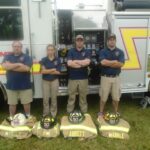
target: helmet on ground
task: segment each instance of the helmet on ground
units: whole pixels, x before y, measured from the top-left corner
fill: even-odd
[[[70,113],[69,114],[68,118],[69,122],[74,124],[78,124],[84,121],[85,117],[83,113],[81,111],[77,110],[74,111]]]
[[[13,118],[11,122],[11,125],[14,127],[20,126],[24,126],[26,124],[27,120],[24,114],[20,113],[16,114]]]
[[[104,120],[111,125],[117,125],[119,122],[120,117],[119,113],[111,113],[107,112],[104,116]]]
[[[44,129],[49,129],[53,128],[56,124],[56,119],[50,115],[45,115],[47,116],[43,116],[40,122],[41,127]]]

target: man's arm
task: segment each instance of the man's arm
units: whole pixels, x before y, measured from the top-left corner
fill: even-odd
[[[29,72],[30,71],[30,67],[27,66],[23,64],[19,63],[14,63],[6,62],[2,64],[2,67],[6,70],[10,70],[18,72]]]
[[[90,59],[87,58],[83,60],[76,60],[76,63],[83,67],[85,67],[89,65],[90,63]]]
[[[103,59],[101,62],[102,67],[103,66],[110,67],[112,67],[115,63],[117,61],[113,60],[112,61],[107,59]]]
[[[25,55],[24,58],[24,62],[18,64],[20,64],[17,68],[13,69],[13,71],[20,72],[30,72],[30,70],[32,66],[32,58],[31,60],[30,56]]]
[[[112,65],[111,67],[114,68],[122,68],[124,65],[124,63],[117,61],[113,64]]]
[[[20,72],[29,72],[30,71],[30,67],[26,65],[22,64],[20,64],[20,66],[14,69],[13,70],[13,71]]]
[[[2,62],[2,67],[6,70],[13,70],[19,67],[20,65],[20,63],[11,63],[7,61],[3,63]]]
[[[67,63],[68,67],[75,68],[81,68],[81,64],[80,66],[75,59],[74,61],[73,58],[72,50],[69,50],[67,57],[68,61],[67,59]]]
[[[104,66],[115,68],[119,68],[123,67],[124,63],[120,62],[116,60],[111,60],[113,61],[105,59],[101,61],[101,64]]]
[[[112,66],[110,67],[116,68],[120,68],[124,66],[125,60],[125,59],[123,51],[120,51],[120,53],[119,60],[117,61],[114,62],[116,63],[112,64]]]
[[[99,55],[99,59],[100,63],[102,66],[111,67],[111,65],[115,62],[107,59],[105,50],[104,49],[100,51]]]
[[[81,68],[81,65],[77,63],[79,62],[76,60],[68,60],[67,63],[68,66],[74,68]]]

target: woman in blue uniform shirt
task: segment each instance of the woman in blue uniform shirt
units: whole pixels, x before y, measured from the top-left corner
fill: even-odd
[[[59,82],[58,77],[60,73],[60,62],[58,58],[56,57],[56,53],[55,46],[51,44],[50,43],[47,47],[47,56],[43,58],[42,58],[41,62],[41,66],[42,80],[43,78],[42,82],[43,98],[43,116],[48,115],[50,112],[53,117],[56,117],[57,113],[57,97],[59,85]],[[50,105],[49,100],[51,97],[51,103]]]

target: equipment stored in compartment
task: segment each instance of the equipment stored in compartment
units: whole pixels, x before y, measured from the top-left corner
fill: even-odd
[[[69,10],[58,10],[58,18],[59,34],[59,44],[71,44],[72,42],[72,12]]]

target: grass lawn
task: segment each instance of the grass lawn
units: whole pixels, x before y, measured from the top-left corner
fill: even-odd
[[[131,125],[131,129],[129,134],[131,139],[127,140],[121,140],[105,138],[100,136],[100,135],[96,138],[91,140],[83,141],[79,141],[78,139],[68,140],[65,139],[61,136],[55,139],[39,139],[36,137],[32,137],[28,139],[24,140],[13,140],[0,138],[0,150],[150,150],[150,109],[148,108],[143,110],[138,106],[139,100],[135,100],[131,99],[131,97],[127,95],[123,95],[120,105],[120,111],[124,119],[128,121]],[[93,118],[94,121],[96,121],[97,115],[98,110],[99,112],[99,99],[97,95],[92,95],[94,96],[88,96],[89,110],[89,112]],[[36,100],[32,105],[32,114],[36,116],[39,120],[40,119],[42,112],[42,101],[40,100]],[[58,104],[59,108],[58,121],[65,113],[66,107],[67,97],[61,97]],[[8,116],[8,107],[9,106],[5,105],[4,106],[0,106],[0,121],[1,121],[6,117]],[[106,107],[106,110],[111,110],[111,101],[109,101]],[[19,107],[19,111],[22,111],[22,107]]]

